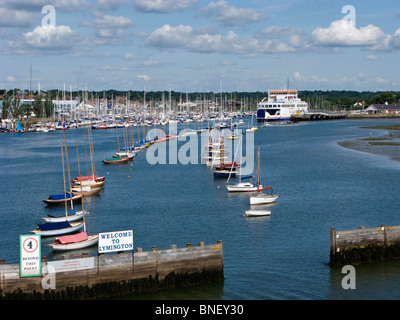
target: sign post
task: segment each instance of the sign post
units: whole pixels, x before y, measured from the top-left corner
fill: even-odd
[[[41,276],[41,235],[20,235],[20,276],[22,277],[37,276]]]

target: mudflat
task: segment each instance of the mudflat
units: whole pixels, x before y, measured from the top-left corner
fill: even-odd
[[[359,151],[364,152],[386,156],[396,161],[400,161],[400,123],[399,125],[381,126],[361,127],[361,128],[370,130],[370,136],[366,138],[339,141],[338,144],[343,147]],[[387,134],[381,136],[375,137],[373,133],[374,129],[384,130],[388,130]]]

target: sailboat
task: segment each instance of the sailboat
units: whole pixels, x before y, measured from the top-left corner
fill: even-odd
[[[42,236],[50,236],[66,234],[71,233],[77,231],[83,227],[83,222],[73,222],[69,223],[68,221],[61,221],[63,222],[58,222],[41,224],[37,224],[36,229],[31,231],[32,233],[39,234]]]
[[[239,165],[235,161],[226,163],[225,164],[223,160],[224,158],[224,148],[223,137],[221,137],[220,152],[220,162],[213,172],[213,177],[216,178],[226,178],[231,177],[229,176],[235,177],[238,169],[239,169]]]
[[[125,163],[133,159],[134,155],[133,154],[129,154],[129,155],[125,152],[123,152],[121,153],[119,142],[118,129],[117,127],[117,134],[118,148],[118,152],[110,158],[108,158],[102,161],[105,164],[116,164]]]
[[[228,192],[252,192],[257,191],[258,188],[262,188],[262,185],[259,186],[251,182],[242,182],[242,176],[243,175],[239,174],[237,175],[239,178],[239,182],[233,185],[226,185]],[[236,152],[236,153],[239,151],[239,147],[241,147],[241,144],[242,140],[240,140],[240,143]],[[241,153],[242,155],[241,148],[240,149],[240,164],[241,162]],[[230,175],[227,181],[227,182],[228,183],[229,183]],[[253,174],[249,177],[253,178]],[[236,154],[235,155],[236,158]]]
[[[273,190],[272,189],[272,187],[270,187],[260,188],[260,146],[258,146],[258,150],[257,161],[258,161],[257,168],[258,173],[257,176],[257,194],[253,196],[250,196],[250,204],[253,205],[266,204],[275,202],[275,201],[278,197],[278,195],[272,193],[270,194],[266,194],[261,191],[263,191],[269,189]]]
[[[88,159],[87,152],[85,134],[85,130],[83,127],[83,134],[85,149],[86,160],[87,170],[88,175],[86,176],[79,176],[74,178],[73,183],[78,185],[81,181],[85,184],[91,184],[94,182],[93,181],[97,183],[103,182],[103,185],[105,180],[105,176],[100,176],[100,177],[96,175],[94,156],[93,139],[92,134],[92,130],[89,126],[88,129],[89,146],[90,154],[90,158],[92,173],[90,176],[89,169]]]
[[[71,223],[74,221],[81,220],[84,214],[84,209],[75,213],[76,214],[68,216],[67,201],[67,196],[64,197],[65,211],[65,216],[58,217],[50,216],[45,217],[47,218],[42,218],[46,223],[37,225],[35,230],[31,231],[34,233],[39,234],[46,236],[56,235],[61,234],[70,233],[79,230],[83,225],[83,223]],[[64,153],[63,152],[63,143],[61,139],[62,166],[63,168],[64,194],[66,195],[65,176]]]
[[[86,226],[85,215],[83,215],[83,223],[84,231],[77,234],[59,237],[55,238],[53,243],[47,245],[56,251],[63,251],[80,249],[89,247],[94,245],[98,243],[98,235],[92,235],[88,236],[86,230]],[[80,176],[80,171],[79,158],[78,147],[76,143],[77,154],[78,160],[79,174]],[[82,208],[84,212],[84,203],[82,200]]]
[[[49,205],[57,205],[64,204],[65,200],[70,201],[75,201],[80,200],[82,196],[73,194],[73,193],[68,192],[64,194],[49,195],[48,199],[44,199],[43,202]]]
[[[130,160],[129,157],[125,156],[114,156],[114,157],[103,160],[101,161],[105,164],[116,164],[125,163],[129,161]]]
[[[246,129],[246,132],[256,131],[258,130],[257,126],[255,126],[253,125],[253,121],[254,113],[252,114],[251,123],[251,128]]]
[[[81,199],[82,195],[73,194],[71,184],[70,185],[70,192],[66,192],[65,187],[65,178],[64,173],[65,175],[64,164],[64,159],[62,141],[61,142],[63,167],[64,187],[64,193],[62,194],[49,195],[48,199],[43,200],[43,202],[49,205],[60,205],[65,203],[65,201],[70,201],[71,203],[71,207],[73,207],[73,202]],[[66,142],[65,131],[63,131],[64,137],[64,142],[65,146],[67,163],[68,167],[68,175],[70,175],[67,148]]]

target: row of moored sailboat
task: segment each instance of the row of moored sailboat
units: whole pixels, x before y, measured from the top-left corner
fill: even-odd
[[[237,151],[242,155],[241,145],[242,139],[240,139],[233,162],[227,162],[226,159],[224,147],[224,136],[219,136],[218,132],[214,132],[214,135],[210,135],[208,143],[206,145],[206,157],[204,157],[205,163],[213,169],[213,178],[227,178],[227,185],[226,185],[228,192],[237,193],[250,192],[249,202],[251,206],[269,204],[274,203],[278,197],[278,195],[273,193],[271,186],[263,187],[260,180],[260,146],[258,146],[257,158],[255,166],[257,169],[257,182],[252,182],[255,176],[254,171],[253,174],[245,176],[241,174],[241,167],[240,169],[241,158],[239,163],[235,162]],[[267,216],[271,214],[270,210],[251,209],[246,211],[244,216]],[[230,178],[237,178],[240,180],[235,184],[229,184]],[[264,190],[271,190],[271,193],[265,193]],[[235,139],[230,136],[227,136],[228,139]],[[243,181],[241,180],[252,179],[249,181]]]

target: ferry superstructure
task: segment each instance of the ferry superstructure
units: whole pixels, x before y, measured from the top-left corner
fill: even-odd
[[[268,98],[269,99],[265,98],[258,103],[257,114],[257,119],[259,122],[282,121],[289,121],[292,115],[300,115],[306,113],[308,110],[308,106],[307,102],[302,101],[298,96],[298,90],[276,90],[274,91],[268,91]]]

